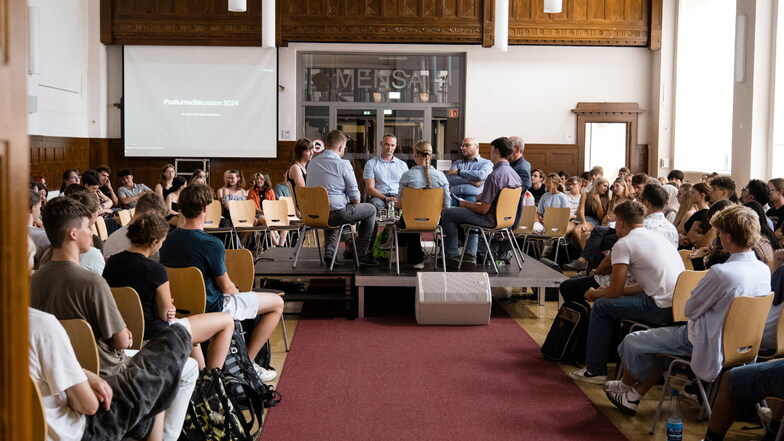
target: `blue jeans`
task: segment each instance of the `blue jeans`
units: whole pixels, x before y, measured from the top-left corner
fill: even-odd
[[[441,224],[444,231],[444,238],[447,257],[455,257],[459,256],[458,245],[458,232],[460,224],[470,224],[489,228],[494,226],[482,215],[473,212],[467,208],[461,207],[453,207],[442,212],[441,220]],[[465,248],[465,254],[475,256],[477,252],[478,240],[478,235],[475,231],[466,239]]]
[[[472,202],[476,202],[476,196],[474,195],[460,195],[460,198],[467,201]],[[451,206],[453,207],[457,207],[459,206],[459,202],[456,195],[452,194],[451,197]]]
[[[666,357],[659,357],[658,354],[668,354],[683,357],[691,357],[693,347],[688,338],[688,331],[685,325],[656,328],[632,333],[626,336],[618,348],[618,352],[632,377],[640,381],[645,381],[666,370],[671,360]]]
[[[784,360],[780,359],[775,361],[757,363],[734,368],[729,371],[729,383],[731,392],[734,398],[740,403],[746,405],[752,405],[759,402],[766,397],[771,396],[784,397]]]
[[[607,370],[608,355],[619,321],[625,319],[656,326],[662,326],[672,322],[672,308],[659,308],[651,297],[643,293],[637,295],[614,298],[601,298],[595,301],[590,317],[587,341],[586,356],[586,366],[593,375],[607,375]]]

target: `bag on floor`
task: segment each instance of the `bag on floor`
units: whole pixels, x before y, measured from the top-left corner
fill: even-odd
[[[224,371],[238,378],[251,386],[261,395],[263,407],[275,407],[281,400],[281,395],[270,385],[264,384],[259,377],[251,360],[248,353],[242,325],[240,321],[234,321],[235,326],[230,348],[224,364]],[[237,394],[240,405],[244,406],[248,400],[243,395],[242,389],[238,387],[233,392]]]
[[[204,369],[197,380],[179,439],[181,441],[251,441],[256,439],[261,427],[263,410],[261,397],[258,392],[245,382],[232,375],[217,369],[208,370]],[[239,399],[233,391],[242,389],[246,404],[240,404]],[[242,412],[243,407],[247,407],[248,411]]]
[[[560,308],[541,349],[544,356],[555,361],[562,363],[583,364],[585,360],[585,354],[589,322],[590,308],[586,303],[576,302],[565,302]]]

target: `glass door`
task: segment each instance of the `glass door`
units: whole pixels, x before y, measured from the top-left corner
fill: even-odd
[[[387,108],[383,110],[383,125],[384,129],[382,135],[389,133],[394,134],[397,138],[397,147],[396,154],[407,155],[413,154],[413,146],[420,140],[426,139],[425,122],[425,109],[389,109]]]
[[[348,141],[346,145],[346,154],[352,154],[354,158],[369,158],[375,154],[375,148],[377,136],[376,130],[377,124],[377,111],[374,109],[349,109],[337,108],[335,111],[335,124],[332,126],[343,132],[348,137]]]

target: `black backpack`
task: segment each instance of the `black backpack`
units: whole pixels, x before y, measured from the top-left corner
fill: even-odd
[[[576,364],[580,365],[585,363],[585,355],[590,311],[590,307],[587,303],[570,301],[563,304],[559,309],[556,317],[541,348],[542,355],[557,362]]]
[[[263,407],[275,407],[281,400],[281,395],[270,385],[264,384],[259,377],[248,354],[242,325],[240,321],[235,321],[235,327],[229,351],[225,361],[223,371],[236,377],[253,387],[261,396]],[[243,396],[243,389],[235,385],[234,393],[236,394],[241,405],[245,404],[246,400]],[[269,348],[267,348],[266,357],[267,357],[266,364],[269,365]],[[265,346],[269,345],[268,341]]]
[[[249,385],[233,375],[223,372],[219,369],[208,370],[204,369],[197,380],[179,439],[181,441],[250,441],[255,440],[261,428],[263,408],[261,395]],[[244,403],[240,403],[239,397],[232,391],[241,390]],[[243,412],[244,408],[249,411]]]

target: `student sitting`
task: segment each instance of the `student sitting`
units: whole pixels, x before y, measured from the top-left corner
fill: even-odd
[[[128,225],[121,227],[109,236],[107,240],[104,242],[103,251],[104,258],[108,260],[112,256],[120,252],[128,250],[131,244],[127,236],[128,226],[133,223],[140,217],[145,214],[150,213],[158,214],[160,216],[166,216],[167,211],[162,198],[156,193],[149,192],[140,196],[136,208],[135,212]],[[158,257],[157,253],[149,257],[157,262]]]

